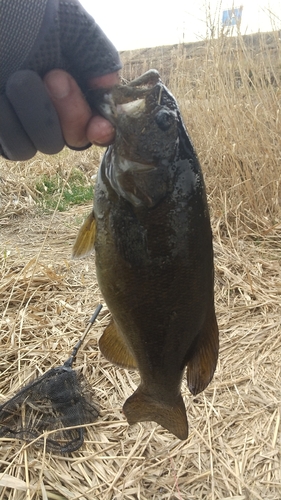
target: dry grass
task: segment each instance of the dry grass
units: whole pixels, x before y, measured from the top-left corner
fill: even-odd
[[[237,220],[244,225],[246,230],[251,232],[256,225],[264,225],[267,230],[279,220],[281,200],[280,166],[281,156],[281,121],[280,114],[281,92],[281,52],[280,31],[269,34],[229,38],[223,36],[218,39],[184,45],[134,51],[130,54],[123,54],[126,64],[124,72],[127,78],[135,77],[137,71],[144,71],[155,65],[163,76],[162,77],[177,98],[189,132],[195,144],[205,175],[212,198],[212,208],[232,222]]]
[[[101,408],[101,417],[88,427],[84,446],[69,457],[60,456],[16,440],[2,439],[0,443],[0,500],[43,499],[166,500],[281,500],[281,494],[281,342],[280,338],[281,284],[280,202],[278,198],[280,179],[281,130],[278,119],[280,107],[280,74],[278,86],[248,87],[225,86],[224,79],[238,63],[243,67],[253,54],[248,48],[232,60],[225,56],[219,61],[211,46],[193,63],[193,72],[183,66],[191,61],[177,56],[176,81],[170,76],[170,84],[182,107],[188,129],[196,145],[205,174],[213,225],[216,273],[216,305],[221,337],[220,359],[214,379],[206,391],[195,398],[190,396],[184,382],[183,390],[190,426],[188,441],[181,442],[152,422],[129,427],[121,411],[122,405],[138,384],[138,374],[111,366],[99,353],[97,341],[109,319],[108,311],[104,308],[77,357],[76,368],[84,373],[92,385]],[[99,160],[99,151],[93,148],[83,154],[64,151],[54,159],[38,155],[35,159],[24,164],[1,163],[0,265],[1,269],[0,302],[1,315],[0,404],[32,378],[65,361],[82,332],[97,303],[102,301],[96,280],[93,257],[79,262],[70,260],[71,247],[83,216],[89,211],[89,207],[76,207],[65,213],[43,214],[36,207],[36,180],[43,172],[63,169],[66,180],[71,167],[82,168],[91,176],[96,170]],[[266,51],[252,62],[266,67]],[[189,83],[195,79],[197,83],[191,93]],[[281,55],[277,50],[276,69]]]

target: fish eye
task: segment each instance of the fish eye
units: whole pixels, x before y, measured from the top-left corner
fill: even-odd
[[[174,114],[170,113],[170,111],[162,108],[157,113],[155,117],[155,120],[157,124],[161,130],[166,131],[168,130],[174,121]]]

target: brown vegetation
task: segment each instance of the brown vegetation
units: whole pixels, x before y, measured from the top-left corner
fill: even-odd
[[[216,277],[216,306],[221,338],[220,359],[214,379],[206,391],[193,399],[183,383],[183,390],[190,426],[190,435],[186,442],[179,441],[154,423],[139,424],[129,427],[121,411],[122,405],[138,383],[138,374],[111,366],[99,353],[97,341],[110,316],[105,307],[77,357],[76,368],[83,372],[94,388],[102,416],[88,428],[84,446],[69,457],[58,456],[30,444],[3,438],[0,442],[0,500],[42,499],[163,500],[280,500],[281,496],[281,361],[280,319],[281,307],[281,187],[281,129],[280,118],[281,96],[281,53],[278,32],[250,39],[221,37],[217,40],[185,46],[165,47],[122,54],[125,78],[132,78],[155,66],[178,100],[189,132],[196,147],[204,171],[213,225]],[[93,148],[83,153],[64,151],[52,158],[41,155],[26,163],[1,162],[0,264],[1,268],[0,301],[1,319],[0,404],[10,397],[26,382],[65,360],[82,332],[96,305],[102,300],[95,277],[94,258],[74,262],[70,259],[71,247],[82,219],[91,206],[74,207],[63,213],[45,214],[36,204],[39,194],[36,190],[37,179],[45,173],[60,172],[66,183],[72,167],[83,170],[91,178],[98,166],[101,150]]]

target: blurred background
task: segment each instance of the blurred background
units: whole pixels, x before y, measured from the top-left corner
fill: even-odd
[[[234,34],[238,31],[242,34],[255,33],[259,31],[263,32],[280,29],[281,25],[280,17],[281,9],[281,0],[245,0],[234,2],[230,0],[201,0],[194,2],[182,0],[174,0],[170,4],[159,0],[143,0],[138,5],[128,0],[109,0],[105,2],[93,2],[89,0],[80,0],[84,7],[95,19],[119,50],[130,50],[140,48],[198,41],[210,36],[218,36],[222,30]]]

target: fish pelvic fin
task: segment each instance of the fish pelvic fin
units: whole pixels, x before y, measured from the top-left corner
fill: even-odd
[[[127,346],[123,338],[122,334],[120,334],[114,320],[112,320],[105,330],[99,341],[99,346],[102,353],[110,362],[124,368],[131,369],[136,369],[137,365],[134,357]]]
[[[134,394],[127,399],[123,407],[124,413],[130,425],[138,422],[149,421],[154,421],[175,435],[178,439],[185,440],[188,436],[188,425],[185,406],[181,394],[174,405],[168,405],[151,397],[143,391],[140,386],[134,393]]]
[[[195,395],[203,391],[208,385],[212,379],[216,368],[219,350],[219,332],[215,313],[214,306],[212,305],[200,333],[198,337],[198,342],[194,351],[187,363],[187,382],[190,392]]]
[[[72,254],[72,258],[76,259],[84,257],[89,254],[94,250],[94,246],[96,233],[96,223],[94,213],[93,215],[93,211],[86,219],[80,229],[78,233],[77,237],[73,246]]]

